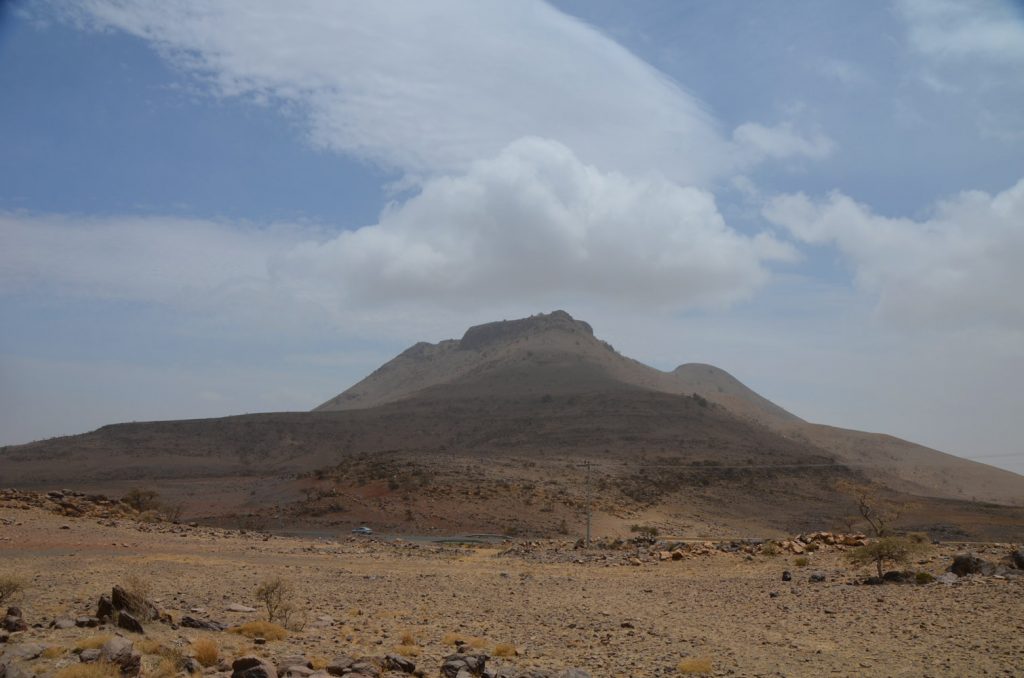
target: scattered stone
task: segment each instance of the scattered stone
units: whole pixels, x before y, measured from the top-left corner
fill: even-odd
[[[0,628],[11,633],[26,631],[28,627],[27,623],[21,617],[8,614],[0,624]]]
[[[264,660],[258,657],[243,657],[234,661],[231,666],[232,670],[231,678],[277,678],[277,673],[276,669]]]
[[[10,644],[4,656],[14,659],[29,661],[36,659],[41,655],[45,648],[43,645],[35,643],[22,643],[18,644]]]
[[[935,582],[947,585],[951,585],[957,582],[959,578],[957,575],[952,572],[946,572],[936,577]]]
[[[120,611],[117,616],[117,625],[121,628],[134,633],[144,634],[145,632],[141,623],[133,615],[126,611]]]
[[[357,661],[351,665],[350,670],[346,675],[351,678],[359,678],[363,677],[370,678],[377,678],[380,674],[380,673],[376,666],[367,661]]]
[[[74,628],[76,625],[76,621],[69,618],[58,618],[51,623],[51,627],[57,629],[65,629]]]
[[[104,594],[100,596],[97,605],[97,610],[95,616],[99,619],[112,619],[115,611],[110,596]]]
[[[792,575],[790,571],[783,571],[782,576],[782,581],[783,581],[787,582],[792,580]]]
[[[1010,557],[1013,566],[1019,569],[1024,570],[1024,547],[1011,552]]]
[[[557,678],[591,678],[590,673],[578,668],[568,668],[557,675]]]
[[[189,657],[184,660],[182,667],[188,674],[195,674],[202,673],[203,667],[201,663],[194,657]]]
[[[820,583],[825,582],[827,578],[825,574],[820,572],[816,572],[809,575],[809,581],[813,583]]]
[[[75,619],[75,626],[81,628],[91,628],[95,627],[99,625],[99,619],[96,617],[86,616],[82,616]]]
[[[278,671],[280,676],[287,678],[307,678],[313,674],[314,672],[312,668],[305,665],[300,664],[288,666],[284,671]]]
[[[243,605],[236,603],[231,603],[225,609],[229,612],[248,613],[256,612],[256,608],[251,607]]]
[[[114,586],[112,590],[111,601],[115,610],[119,611],[128,611],[131,615],[140,620],[149,621],[154,621],[160,619],[160,613],[157,607],[142,596],[135,593],[126,591],[122,586]]]
[[[416,669],[416,665],[410,660],[398,654],[388,654],[385,658],[385,668],[391,671],[398,671],[406,673],[413,673]]]

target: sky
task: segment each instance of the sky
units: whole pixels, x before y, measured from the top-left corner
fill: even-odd
[[[811,421],[896,435],[952,453],[1024,473],[1024,76],[1024,3],[1008,0],[792,0],[788,2],[667,0],[454,1],[240,0],[41,0],[0,5],[0,445],[81,432],[109,423],[309,409],[334,396],[413,343],[459,337],[469,325],[565,308],[624,354],[665,370],[687,362],[714,363],[776,403]]]

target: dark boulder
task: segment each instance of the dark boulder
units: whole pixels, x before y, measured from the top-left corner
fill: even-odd
[[[959,554],[953,558],[955,559],[947,570],[961,577],[971,574],[990,575],[995,574],[995,565],[978,557],[973,554]]]
[[[232,678],[277,678],[277,672],[274,667],[262,659],[257,657],[243,657],[232,662]]]
[[[482,676],[485,669],[486,662],[489,656],[485,654],[469,654],[457,653],[445,657],[441,669],[441,675],[445,678],[459,678],[460,671],[466,671],[472,676]]]
[[[126,611],[122,611],[117,614],[117,626],[131,632],[135,633],[144,634],[145,632],[141,623],[133,615]]]
[[[188,616],[184,616],[180,621],[180,626],[190,628],[200,629],[214,631],[223,631],[227,628],[224,624],[214,621],[198,619]]]
[[[388,654],[385,658],[385,668],[390,671],[397,671],[405,673],[413,673],[416,669],[415,663],[408,659],[398,654]]]

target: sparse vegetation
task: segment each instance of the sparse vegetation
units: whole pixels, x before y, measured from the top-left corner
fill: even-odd
[[[11,601],[18,593],[24,589],[24,582],[21,578],[11,575],[0,574],[0,605],[3,605]]]
[[[191,644],[193,655],[200,664],[205,667],[216,665],[220,657],[220,648],[217,642],[210,638],[205,637],[194,640]]]
[[[494,646],[492,654],[496,657],[514,657],[517,653],[516,647],[512,644],[508,643],[499,643]]]
[[[44,649],[41,656],[48,659],[53,659],[64,655],[68,651],[64,648],[59,646],[50,646]]]
[[[421,653],[421,649],[418,645],[412,644],[403,644],[395,647],[394,651],[399,654],[406,657],[418,657]]]
[[[179,667],[172,658],[162,657],[155,667],[146,673],[147,678],[173,678],[178,675]]]
[[[288,636],[288,630],[277,624],[266,621],[254,621],[230,628],[229,632],[245,636],[251,638],[262,638],[269,641],[282,640]]]
[[[849,552],[848,557],[853,564],[864,565],[875,564],[878,578],[883,577],[885,564],[903,565],[909,563],[912,557],[923,552],[926,546],[906,537],[886,536],[878,539],[866,545]]]
[[[94,663],[75,663],[61,669],[55,674],[54,678],[121,678],[121,672],[119,667],[109,662],[96,662]]]
[[[75,645],[75,650],[97,649],[102,648],[113,636],[109,634],[100,634],[98,635],[89,636],[78,640]]]
[[[635,524],[630,527],[631,532],[640,534],[641,536],[655,538],[658,536],[659,532],[658,528],[653,526],[641,525]]]
[[[677,672],[685,674],[703,674],[712,672],[712,662],[710,658],[704,657],[689,657],[681,660],[676,667]]]
[[[801,556],[794,559],[794,565],[798,567],[806,567],[809,563],[809,558]]]
[[[927,572],[917,572],[915,576],[915,582],[919,585],[923,585],[935,582],[935,577]]]
[[[154,511],[160,509],[159,493],[154,490],[146,490],[139,488],[133,488],[121,497],[121,501],[140,513],[148,511]]]
[[[265,607],[269,623],[278,620],[289,604],[289,598],[292,592],[290,584],[280,576],[265,581],[258,586],[256,592],[256,599]]]

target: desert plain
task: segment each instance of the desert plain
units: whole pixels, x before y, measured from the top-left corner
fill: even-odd
[[[8,676],[55,676],[81,662],[79,650],[119,634],[132,642],[144,676],[168,671],[164,657],[192,657],[200,639],[211,640],[219,658],[200,670],[207,675],[228,675],[234,658],[258,657],[285,673],[295,657],[321,671],[340,655],[366,660],[385,676],[407,674],[387,670],[384,657],[398,652],[411,661],[420,675],[441,676],[443,660],[463,644],[463,653],[490,655],[486,667],[497,676],[667,676],[689,674],[726,676],[1024,676],[1024,577],[968,575],[949,583],[863,585],[869,570],[851,565],[840,548],[823,548],[808,554],[726,551],[703,543],[677,559],[661,559],[658,545],[580,548],[571,540],[502,539],[494,543],[458,544],[341,535],[301,537],[173,523],[59,515],[26,502],[0,501],[0,574],[20,576],[25,586],[10,604],[19,607],[28,629],[6,635],[0,654]],[[232,632],[181,627],[184,616],[233,627],[267,618],[254,594],[259,584],[278,577],[290,584],[295,613],[287,638],[257,640]],[[95,616],[98,598],[120,584],[137,586],[169,619],[145,622],[142,634],[113,626],[56,628],[54,622]],[[940,577],[956,554],[969,551],[995,562],[1020,545],[941,543],[924,552],[911,568]]]

